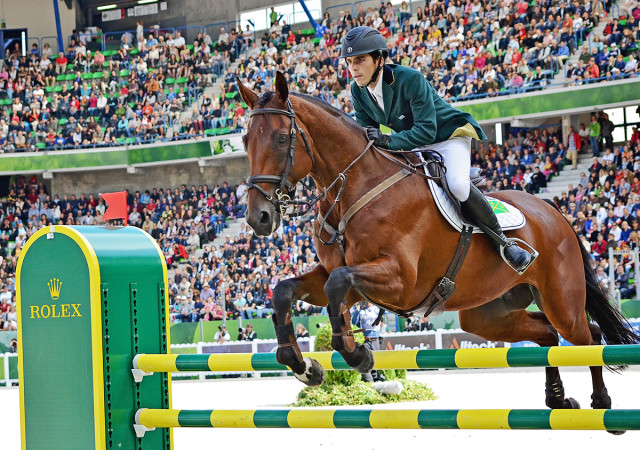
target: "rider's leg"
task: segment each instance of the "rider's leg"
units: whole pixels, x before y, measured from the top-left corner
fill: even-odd
[[[498,239],[490,234],[486,234],[499,252],[501,243],[507,240],[492,208],[486,198],[478,188],[474,186],[470,186],[470,194],[467,200],[461,204],[463,212],[470,220],[479,222],[492,230],[497,235]],[[517,246],[515,242],[511,241],[506,246],[504,250],[505,257],[516,270],[521,270],[526,269],[531,262],[532,256],[529,252]]]
[[[438,144],[438,151],[443,155],[447,182],[452,193],[461,203],[463,213],[472,221],[481,223],[493,231],[496,235],[487,234],[497,251],[500,251],[500,247],[507,239],[490,204],[480,190],[471,184],[469,178],[470,166],[471,138],[465,137],[457,137]],[[519,247],[515,242],[510,241],[504,249],[505,258],[518,270],[526,269],[531,262],[532,256],[529,252]]]

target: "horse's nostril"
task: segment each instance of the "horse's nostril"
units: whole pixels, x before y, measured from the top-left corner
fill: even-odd
[[[270,216],[270,214],[266,211],[262,211],[260,215],[260,224],[263,225],[269,225],[271,221]]]

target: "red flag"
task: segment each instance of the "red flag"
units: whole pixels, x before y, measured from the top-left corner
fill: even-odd
[[[107,204],[107,209],[102,217],[103,221],[122,218],[126,227],[127,223],[127,215],[126,192],[122,191],[123,192],[101,193],[100,196],[104,199]]]

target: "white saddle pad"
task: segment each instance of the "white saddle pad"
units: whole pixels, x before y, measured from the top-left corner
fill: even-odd
[[[488,196],[486,197],[492,207],[500,224],[504,231],[512,230],[522,228],[526,223],[526,219],[522,212],[514,206],[501,200]],[[458,231],[462,231],[463,222],[451,201],[442,188],[432,180],[428,180],[429,186],[433,195],[436,204],[441,213],[452,226]],[[482,233],[481,229],[474,227],[473,233]]]

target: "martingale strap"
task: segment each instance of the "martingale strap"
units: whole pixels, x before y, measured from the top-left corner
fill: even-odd
[[[345,213],[339,223],[337,230],[327,222],[327,218],[323,217],[322,213],[318,213],[318,221],[320,225],[316,231],[316,236],[324,245],[332,245],[337,239],[341,239],[351,218],[372,200],[395,184],[411,174],[408,170],[401,169],[369,191],[351,206]],[[323,241],[320,236],[322,228],[332,236],[329,241]],[[328,216],[331,211],[331,208],[326,215]]]

